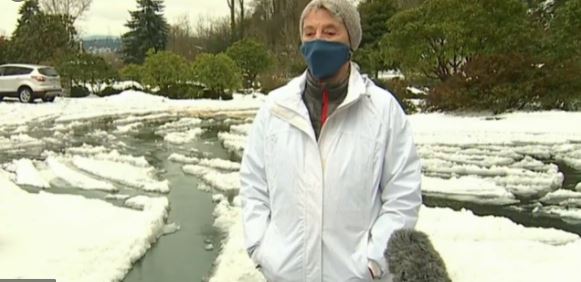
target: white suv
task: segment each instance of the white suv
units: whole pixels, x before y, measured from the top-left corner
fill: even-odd
[[[62,95],[62,89],[59,75],[53,67],[36,65],[13,64],[0,65],[0,101],[5,97],[17,97],[22,103],[32,103],[36,98],[40,98],[46,102],[53,102],[56,96]]]

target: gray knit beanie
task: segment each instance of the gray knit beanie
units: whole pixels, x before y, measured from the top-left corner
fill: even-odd
[[[300,34],[303,34],[303,25],[305,17],[313,10],[322,8],[327,10],[336,17],[342,20],[348,32],[350,41],[350,46],[353,51],[357,50],[362,40],[362,29],[360,19],[360,15],[355,6],[347,0],[313,0],[306,6],[302,13],[300,21]]]

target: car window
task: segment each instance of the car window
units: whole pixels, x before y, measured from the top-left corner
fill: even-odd
[[[4,76],[11,76],[28,74],[32,72],[32,68],[18,67],[8,66],[10,67],[6,67],[6,69],[4,73]]]
[[[55,77],[58,76],[58,72],[53,68],[49,67],[45,68],[42,68],[38,69],[38,72],[43,75],[51,77]]]
[[[16,68],[15,73],[15,75],[21,75],[30,74],[33,70],[34,69],[23,67],[16,67],[15,70]]]

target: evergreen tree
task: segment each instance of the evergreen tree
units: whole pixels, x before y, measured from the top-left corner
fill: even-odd
[[[40,6],[39,5],[38,0],[28,0],[24,2],[24,4],[20,7],[19,12],[20,18],[19,18],[17,23],[17,27],[22,27],[31,22],[34,17],[40,14],[41,14]]]
[[[148,50],[152,49],[155,52],[165,50],[168,36],[169,26],[163,14],[164,5],[162,0],[137,0],[138,6],[138,10],[130,12],[131,18],[126,25],[130,30],[122,36],[124,61],[127,63],[135,63],[139,64],[143,63],[147,55]]]
[[[78,51],[76,38],[77,33],[72,20],[69,16],[63,15],[49,15],[42,13],[36,0],[29,0],[24,3],[19,11],[20,17],[16,28],[12,35],[9,53],[11,61],[27,63],[53,63],[65,54],[75,53]]]
[[[355,59],[361,66],[364,71],[375,77],[377,77],[379,71],[390,68],[394,65],[380,54],[379,45],[380,40],[391,31],[387,21],[398,11],[398,0],[366,0],[359,3],[358,7],[361,17],[361,22],[363,31],[363,35],[360,49],[356,52]]]

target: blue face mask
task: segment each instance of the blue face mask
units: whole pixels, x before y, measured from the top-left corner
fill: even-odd
[[[308,65],[310,72],[316,79],[323,80],[327,79],[335,75],[345,63],[349,61],[350,57],[350,51],[348,46],[342,43],[320,40],[315,40],[313,41],[304,42],[301,47],[301,51]]]

